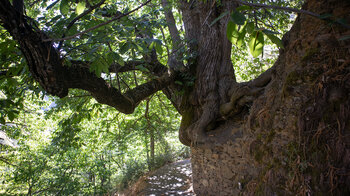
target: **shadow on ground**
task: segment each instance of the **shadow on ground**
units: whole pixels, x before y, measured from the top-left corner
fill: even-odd
[[[192,173],[191,164],[189,159],[177,162],[166,165],[155,171],[149,175],[141,178],[126,192],[119,195],[135,196],[133,195],[142,196],[188,196],[194,196],[192,185],[192,181],[191,177]]]

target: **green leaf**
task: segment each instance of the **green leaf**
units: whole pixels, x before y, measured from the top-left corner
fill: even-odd
[[[238,38],[236,44],[237,47],[240,48],[244,42],[244,40],[246,33],[246,26],[241,26],[238,32]]]
[[[130,44],[127,42],[125,42],[120,48],[119,52],[122,54],[126,53],[130,48]]]
[[[162,44],[160,40],[155,40],[150,44],[149,48],[151,51],[154,47],[156,51],[160,56],[163,52]]]
[[[68,35],[73,35],[77,33],[78,33],[78,29],[76,25],[74,25],[68,30],[67,35],[70,36]]]
[[[254,23],[253,22],[249,22],[249,24],[248,22],[246,26],[247,32],[247,33],[251,34],[255,29]]]
[[[121,65],[122,66],[126,65],[125,64],[125,63],[122,57],[117,53],[113,53],[115,59],[117,63]]]
[[[227,27],[227,37],[230,42],[234,44],[236,43],[238,36],[238,32],[236,27],[237,25],[231,21],[229,21]]]
[[[246,19],[244,15],[241,13],[237,11],[234,11],[231,15],[231,20],[235,23],[239,25],[244,25]]]
[[[250,10],[251,8],[252,7],[245,5],[241,5],[243,6],[238,6],[240,7],[236,8],[236,11],[241,11]]]
[[[141,71],[146,72],[149,70],[142,65],[137,65],[136,68]]]
[[[100,77],[103,70],[103,66],[104,66],[102,62],[102,59],[100,58],[95,59],[91,64],[90,69],[91,72],[95,72],[96,76],[99,77]]]
[[[281,39],[280,39],[276,36],[273,34],[267,34],[265,33],[266,36],[275,44],[279,47],[284,49],[283,43],[282,43]]]
[[[69,11],[69,3],[68,5],[69,1],[70,0],[62,0],[60,4],[60,11],[62,15],[67,15]]]
[[[249,43],[248,43],[250,51],[253,57],[256,57],[262,54],[264,43],[264,37],[262,32],[260,31],[255,31],[251,34],[250,38]]]
[[[155,42],[151,42],[150,46],[149,44],[149,49],[152,50],[154,48]]]
[[[238,29],[238,25],[237,25],[231,21],[230,20],[227,26],[227,37],[231,43],[235,44],[238,48],[240,48],[244,42],[244,40],[246,33],[246,25],[242,26],[241,25],[239,31]]]
[[[227,11],[223,13],[218,17],[214,20],[212,22],[209,26],[212,26],[213,25],[228,14],[229,14],[229,11]]]
[[[182,85],[184,84],[180,81],[175,81],[175,84]]]
[[[3,116],[1,116],[0,119],[0,123],[3,125],[5,125],[6,122]]]
[[[77,5],[76,10],[76,14],[79,15],[84,12],[85,8],[85,2],[84,1],[80,1]]]
[[[7,115],[8,115],[9,120],[12,121],[15,119],[15,114],[14,113],[10,111]]]
[[[162,55],[163,51],[162,45],[160,43],[156,42],[154,43],[156,43],[155,46],[156,52],[160,55]]]

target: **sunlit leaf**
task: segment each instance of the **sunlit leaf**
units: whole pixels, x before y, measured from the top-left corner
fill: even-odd
[[[231,21],[230,20],[227,26],[227,37],[231,43],[235,44],[238,48],[240,48],[244,42],[244,40],[246,33],[246,27],[245,25],[241,26],[236,25],[236,24]],[[238,29],[239,27],[239,31]]]
[[[227,27],[227,37],[230,42],[234,44],[236,43],[238,36],[238,32],[236,27],[237,25],[231,21],[229,21]]]
[[[60,11],[62,15],[67,15],[69,11],[69,7],[70,9],[69,4],[69,0],[62,0],[60,4]]]
[[[162,45],[160,43],[154,42],[156,43],[155,46],[156,52],[160,55],[162,55],[163,51]]]
[[[248,43],[250,51],[253,57],[256,57],[262,54],[264,43],[264,37],[262,32],[260,31],[254,31],[251,35]]]
[[[80,1],[77,5],[76,10],[76,14],[79,15],[84,12],[85,6],[85,2],[84,1]]]
[[[10,121],[13,121],[15,118],[15,114],[11,111],[7,114]]]
[[[144,71],[145,72],[149,70],[142,65],[137,65],[136,68],[141,71]]]
[[[251,34],[255,29],[254,23],[250,22],[246,24],[247,33]]]

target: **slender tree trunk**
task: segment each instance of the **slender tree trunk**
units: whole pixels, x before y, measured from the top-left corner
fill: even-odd
[[[148,166],[148,170],[151,171],[152,165],[151,167],[150,156],[148,141],[148,136],[147,138],[148,134],[148,132],[146,129],[144,132],[145,135],[144,142],[145,140],[146,154]]]
[[[150,130],[150,149],[151,163],[152,167],[154,167],[155,153],[155,146],[154,135],[154,131],[152,127]]]
[[[350,136],[350,97],[350,65],[349,40],[342,41],[338,38],[349,34],[349,30],[340,25],[306,15],[299,15],[292,28],[283,38],[285,49],[281,49],[279,58],[273,67],[254,81],[239,84],[235,82],[230,57],[230,44],[226,41],[225,30],[226,18],[211,26],[209,24],[225,9],[232,9],[233,3],[228,1],[221,1],[222,6],[216,6],[214,1],[198,2],[192,4],[182,3],[182,10],[188,38],[192,38],[199,41],[191,49],[198,51],[193,72],[197,79],[195,85],[183,102],[183,108],[187,108],[184,113],[180,133],[181,142],[191,145],[194,190],[199,195],[281,195],[319,195],[326,194],[343,195],[350,192]],[[320,14],[331,13],[334,21],[343,17],[349,22],[350,1],[332,0],[308,0],[302,8]]]

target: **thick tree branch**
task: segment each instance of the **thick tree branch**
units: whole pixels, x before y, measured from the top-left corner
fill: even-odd
[[[167,24],[170,34],[173,46],[173,50],[179,49],[181,44],[181,40],[179,32],[176,26],[176,22],[174,18],[173,14],[171,10],[171,5],[169,5],[168,0],[162,0],[161,2],[163,7]],[[181,52],[178,51],[174,53],[174,55],[169,55],[168,63],[170,67],[171,68],[175,70],[179,69],[184,66],[182,60],[182,56]]]
[[[174,77],[155,65],[154,70],[158,69],[158,74],[165,73],[161,77],[152,80],[135,88],[130,90],[123,94],[117,89],[112,87],[103,79],[90,72],[88,68],[77,64],[73,64],[69,66],[64,65],[65,59],[62,59],[57,51],[50,42],[42,41],[48,37],[42,32],[35,30],[25,21],[21,21],[13,7],[8,0],[0,1],[0,20],[2,25],[20,45],[21,50],[25,57],[30,71],[33,77],[48,93],[61,97],[68,96],[68,88],[76,88],[89,91],[94,98],[99,102],[111,106],[124,113],[132,113],[138,103],[152,94],[164,88],[170,84]]]
[[[192,74],[195,74],[195,70],[196,68],[195,66],[197,58],[196,54],[198,54],[198,42],[200,38],[201,34],[201,27],[200,20],[201,22],[200,16],[201,16],[200,12],[200,8],[198,6],[199,2],[195,0],[191,1],[181,1],[180,4],[180,9],[182,13],[184,27],[185,29],[185,37],[187,41],[187,45],[189,49],[189,52],[194,55],[191,59],[187,60],[189,61],[189,67]]]
[[[91,73],[88,69],[76,66],[64,67],[66,68],[61,70],[64,74],[63,82],[66,88],[76,88],[85,90],[89,91],[94,98],[100,103],[109,105],[124,113],[132,113],[135,107],[144,99],[167,86],[168,86],[173,79],[171,75],[165,74],[161,77],[152,80],[126,92],[127,93],[123,94],[117,89],[110,86],[104,79],[96,77],[95,73]]]

